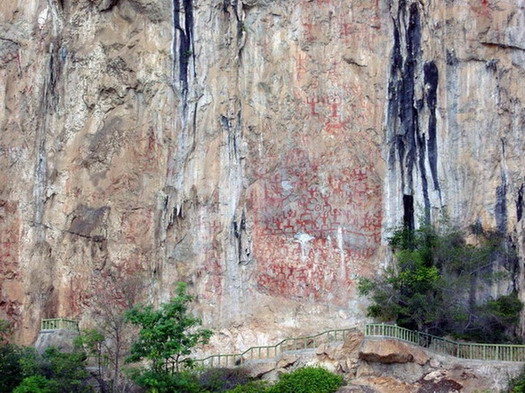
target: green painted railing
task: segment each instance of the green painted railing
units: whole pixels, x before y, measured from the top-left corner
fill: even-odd
[[[445,338],[411,330],[394,325],[382,324],[367,324],[365,327],[365,336],[370,337],[385,337],[392,338],[421,346],[431,351],[442,354],[449,355],[464,359],[525,362],[525,345],[487,344],[460,342],[449,340]]]
[[[60,318],[55,319],[41,319],[41,331],[54,330],[61,329],[77,331],[79,330],[78,321],[68,319]]]
[[[350,332],[355,331],[355,329],[336,329],[323,332],[316,335],[292,338],[285,339],[275,345],[261,346],[254,346],[241,353],[233,354],[221,354],[213,355],[200,359],[194,359],[193,362],[197,367],[205,368],[218,367],[228,367],[241,366],[246,360],[265,359],[274,358],[285,352],[297,350],[312,349],[316,348],[321,344],[339,341],[344,341],[347,336]]]

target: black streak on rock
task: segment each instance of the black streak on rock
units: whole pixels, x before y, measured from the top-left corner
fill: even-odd
[[[406,1],[402,0],[399,4],[396,17],[393,18],[394,32],[393,30],[394,44],[392,52],[389,87],[388,123],[391,130],[390,135],[391,150],[389,156],[389,165],[396,170],[395,160],[399,160],[399,164],[402,190],[409,192],[413,195],[403,195],[403,218],[405,226],[413,226],[414,220],[414,203],[413,199],[414,185],[414,169],[417,164],[422,175],[422,181],[425,204],[425,210],[429,211],[429,203],[424,161],[425,154],[424,137],[420,135],[418,121],[418,109],[415,97],[415,88],[418,60],[420,55],[421,27],[419,12],[416,3],[411,4],[408,8]],[[406,43],[403,51],[402,42]]]
[[[403,224],[405,228],[409,230],[413,230],[415,228],[414,211],[414,199],[412,195],[403,195],[403,205],[404,209]]]
[[[44,101],[46,104],[48,111],[55,111],[59,102],[59,95],[57,89],[58,82],[62,73],[63,63],[61,60],[62,56],[60,42],[59,44],[58,40],[50,46],[49,60],[48,67],[48,76],[47,85],[44,91]]]
[[[190,60],[194,55],[193,30],[193,9],[192,0],[174,0],[173,22],[176,34],[178,34],[178,44],[179,42],[178,52],[176,47],[173,48],[173,52],[178,55],[179,67],[179,79],[181,86],[183,100],[185,105],[187,105],[188,81],[188,76]],[[181,13],[182,9],[184,18],[181,22]],[[174,40],[174,47],[176,44],[177,40]]]
[[[522,218],[523,214],[523,202],[524,184],[522,184],[518,191],[518,197],[516,203],[516,207],[517,221],[520,222]]]
[[[430,167],[434,186],[434,189],[439,191],[439,185],[437,169],[437,162],[438,158],[437,147],[437,134],[436,130],[437,124],[436,114],[437,98],[437,91],[439,76],[438,69],[434,62],[429,62],[424,65],[425,85],[427,90],[426,95],[426,102],[430,112],[428,128],[428,139],[427,143],[428,157]]]
[[[507,187],[506,180],[504,175],[502,174],[501,185],[496,188],[496,197],[495,216],[497,228],[500,233],[506,233],[507,227],[507,205],[506,201],[507,191]]]
[[[236,237],[237,247],[238,263],[241,264],[246,262],[243,257],[245,253],[243,249],[243,235],[246,230],[246,223],[245,212],[243,211],[239,222],[233,220],[233,228],[235,239]]]

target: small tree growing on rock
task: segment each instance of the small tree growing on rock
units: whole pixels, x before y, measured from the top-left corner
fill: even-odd
[[[136,362],[146,359],[151,363],[146,371],[148,378],[134,378],[137,382],[145,387],[160,385],[166,385],[166,380],[170,380],[172,372],[179,373],[181,363],[188,368],[193,367],[193,362],[189,356],[195,346],[208,343],[212,334],[211,330],[198,328],[202,323],[199,318],[192,316],[189,312],[188,305],[194,298],[186,292],[187,284],[179,282],[176,291],[176,295],[170,302],[162,304],[157,311],[151,306],[137,306],[125,313],[127,321],[140,328],[138,339],[132,344],[131,355],[127,358],[127,362]]]

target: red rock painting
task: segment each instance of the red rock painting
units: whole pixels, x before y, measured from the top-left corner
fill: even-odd
[[[337,297],[338,293],[352,291],[355,286],[355,277],[364,267],[364,262],[373,256],[380,242],[381,226],[381,186],[375,182],[371,167],[344,168],[332,167],[322,167],[309,157],[308,153],[300,149],[293,149],[281,160],[282,164],[277,170],[263,178],[253,203],[256,209],[256,217],[254,251],[258,266],[256,279],[258,287],[262,291],[287,297],[336,302],[343,301],[346,297]]]

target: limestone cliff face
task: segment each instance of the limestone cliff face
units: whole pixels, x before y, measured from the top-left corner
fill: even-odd
[[[363,322],[365,305],[356,294],[356,277],[375,274],[388,260],[385,240],[389,230],[403,222],[412,226],[420,215],[434,219],[445,210],[452,221],[502,230],[520,255],[519,262],[499,266],[513,278],[492,288],[494,294],[523,289],[525,146],[525,0],[85,0],[6,0],[0,5],[0,167],[0,310],[15,322],[21,342],[34,339],[40,317],[77,317],[88,323],[93,303],[101,298],[117,303],[123,300],[122,284],[138,276],[142,282],[141,297],[157,302],[168,299],[176,281],[187,281],[198,298],[197,312],[219,332],[215,342],[235,347],[264,342],[284,335]]]

